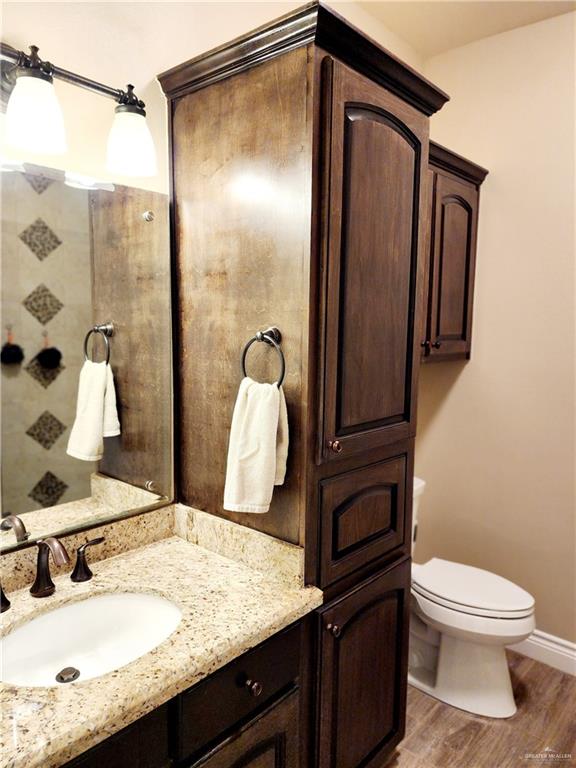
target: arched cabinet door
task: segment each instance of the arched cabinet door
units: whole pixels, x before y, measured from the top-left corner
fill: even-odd
[[[322,611],[320,619],[320,652],[318,768],[379,768],[404,735],[408,642],[410,579],[410,560],[405,561],[364,583]]]
[[[471,346],[473,290],[474,280],[479,191],[476,186],[442,171],[436,171],[435,176],[432,219],[431,287],[428,338],[430,343],[428,351],[429,357],[469,357]]]
[[[371,81],[327,57],[323,63],[323,82],[325,94],[323,271],[325,283],[321,420],[319,461],[352,455],[415,435],[415,407],[420,337],[420,320],[425,228],[423,179],[427,165],[428,127],[425,116]]]

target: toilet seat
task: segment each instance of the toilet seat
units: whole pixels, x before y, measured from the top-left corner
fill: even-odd
[[[412,591],[427,600],[454,611],[480,617],[496,619],[520,619],[534,615],[534,599],[529,593],[504,578],[478,568],[437,558],[433,558],[423,565],[414,564],[412,574]]]
[[[502,610],[498,611],[467,606],[457,603],[451,601],[428,592],[417,585],[413,584],[412,589],[415,594],[425,598],[429,601],[454,611],[480,617],[498,619],[518,619],[531,616],[534,612],[534,608],[517,611],[506,611]]]
[[[508,645],[519,642],[531,633],[535,626],[534,613],[521,617],[490,617],[468,613],[459,609],[447,607],[420,594],[412,589],[413,607],[425,623],[440,632],[459,637],[466,640],[484,643],[500,643]]]

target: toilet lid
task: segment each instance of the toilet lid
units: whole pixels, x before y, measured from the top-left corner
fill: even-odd
[[[532,611],[534,607],[534,599],[530,594],[513,583],[495,574],[474,567],[434,558],[423,565],[414,564],[412,571],[412,583],[415,591],[433,600],[436,598],[444,604],[453,604],[455,608],[459,607],[503,614],[510,613],[516,615]]]

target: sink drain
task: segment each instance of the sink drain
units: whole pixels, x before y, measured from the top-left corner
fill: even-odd
[[[56,681],[60,683],[69,683],[75,681],[80,676],[80,672],[77,668],[71,667],[66,667],[61,670],[55,677]]]

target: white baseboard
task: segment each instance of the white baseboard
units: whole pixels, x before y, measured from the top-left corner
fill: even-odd
[[[555,668],[565,673],[576,675],[576,644],[536,629],[528,639],[518,644],[512,645],[510,649]]]

